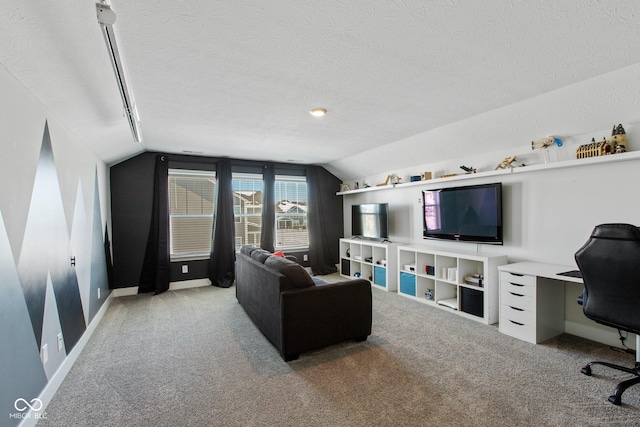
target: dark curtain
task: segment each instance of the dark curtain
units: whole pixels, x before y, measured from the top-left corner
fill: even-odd
[[[275,174],[273,164],[263,166],[263,183],[264,187],[262,205],[262,217],[261,238],[261,248],[274,253],[274,238],[275,216]]]
[[[153,210],[144,261],[139,282],[139,293],[153,292],[159,294],[169,289],[170,268],[169,231],[168,182],[168,162],[164,155],[156,156],[154,179]]]
[[[214,286],[226,288],[230,287],[234,283],[235,253],[235,225],[231,165],[229,160],[224,159],[218,161],[216,167],[217,189],[217,195],[212,236],[211,251],[208,269],[209,278]]]
[[[335,194],[339,189],[340,181],[320,166],[308,166],[306,171],[308,190],[308,206],[309,256],[310,265],[313,273],[317,275],[331,274],[337,271],[336,265],[339,261],[339,239],[343,234],[343,209],[341,197]]]

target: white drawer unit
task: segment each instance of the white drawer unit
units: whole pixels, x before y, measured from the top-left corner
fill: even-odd
[[[564,332],[564,286],[560,285],[558,281],[525,273],[523,269],[519,269],[519,264],[499,266],[500,273],[500,299],[499,332],[536,344]]]

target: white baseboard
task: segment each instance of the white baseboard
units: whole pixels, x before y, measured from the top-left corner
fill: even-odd
[[[38,411],[36,419],[36,414],[27,413],[20,424],[20,427],[30,427],[35,426],[38,419],[44,417],[46,417],[46,408],[67,375],[106,312],[115,293],[111,292],[87,328],[74,347],[64,360],[38,397],[42,402],[42,409]]]
[[[193,280],[188,280],[184,281],[172,282],[170,284],[169,290],[177,290],[209,286],[211,285],[211,281],[208,279],[195,279]]]
[[[183,281],[171,282],[169,289],[170,291],[186,289],[200,287],[210,286],[212,282],[208,279],[195,279],[193,280],[187,280]],[[139,290],[139,286],[132,286],[134,287],[119,288],[112,290],[112,295],[115,297],[119,297],[137,295]]]
[[[621,344],[617,330],[613,328],[604,327],[600,327],[597,325],[592,326],[576,322],[569,321],[565,321],[565,332],[569,334],[581,337],[604,344],[616,347],[621,347]],[[636,346],[635,335],[630,333],[628,338],[625,343],[630,348],[635,348]]]
[[[111,294],[115,297],[130,296],[139,294],[138,293],[139,288],[138,286],[134,286],[134,287],[121,288],[113,289]]]

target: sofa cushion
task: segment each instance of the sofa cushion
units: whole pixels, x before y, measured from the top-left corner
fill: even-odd
[[[258,248],[252,245],[245,245],[241,247],[240,252],[245,255],[250,256],[253,251]]]
[[[266,260],[271,256],[270,252],[263,249],[258,248],[251,252],[251,258],[261,263],[265,263]]]
[[[274,256],[270,256],[265,262],[265,266],[266,266],[276,271],[285,276],[294,287],[299,288],[307,288],[315,285],[313,279],[301,265],[282,257]]]

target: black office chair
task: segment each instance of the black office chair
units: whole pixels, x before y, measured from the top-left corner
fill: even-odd
[[[638,335],[640,331],[640,228],[627,224],[603,224],[595,227],[589,240],[575,253],[575,259],[582,274],[584,285],[583,296],[577,301],[582,304],[585,316],[599,323]],[[640,382],[640,351],[637,347],[640,339],[636,338],[636,360],[634,369],[600,361],[592,361],[582,368],[581,372],[586,375],[591,375],[593,365],[602,365],[633,374],[634,378],[618,383],[608,400],[615,405],[621,405],[621,394],[629,387]]]

